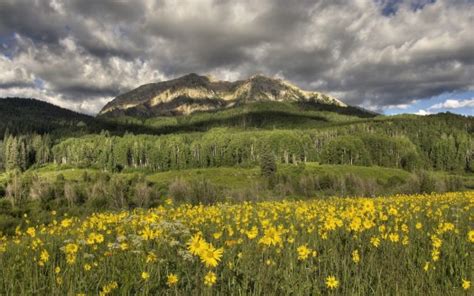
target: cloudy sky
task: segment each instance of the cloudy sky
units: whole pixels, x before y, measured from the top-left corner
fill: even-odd
[[[256,73],[283,78],[305,89],[327,92],[350,104],[357,105],[387,114],[404,113],[425,114],[448,111],[474,116],[474,0],[409,0],[405,1],[387,0],[301,0],[297,1],[279,0],[179,0],[93,1],[69,0],[0,0],[0,97],[15,96],[37,98],[84,113],[93,114],[116,95],[145,83],[169,79],[192,72],[213,75],[220,79],[231,80],[246,78]]]

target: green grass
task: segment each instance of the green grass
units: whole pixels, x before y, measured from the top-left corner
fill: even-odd
[[[138,175],[146,174],[146,180],[161,186],[166,186],[174,180],[180,178],[189,181],[193,180],[206,179],[219,186],[234,188],[245,187],[250,182],[259,181],[263,181],[258,167],[249,168],[235,167],[216,167],[212,168],[205,168],[178,170],[154,173],[147,173],[139,171],[122,173],[120,175],[132,177]],[[407,180],[411,176],[410,172],[400,169],[379,167],[375,166],[370,167],[343,165],[330,165],[314,163],[306,163],[303,167],[292,165],[286,165],[282,164],[278,165],[278,172],[297,176],[301,174],[322,175],[329,174],[340,175],[353,174],[361,178],[379,180],[385,182],[392,177],[398,177],[403,180]],[[100,170],[89,168],[87,169],[51,164],[40,168],[31,169],[27,172],[36,174],[40,177],[52,181],[56,179],[59,174],[62,174],[66,180],[76,181],[80,180],[85,172],[92,176]],[[474,175],[462,175],[463,180],[469,184],[474,183]],[[0,175],[0,182],[4,182],[8,174],[4,173]],[[444,172],[433,172],[433,174],[440,176],[447,176],[448,174]]]
[[[387,168],[375,166],[369,167],[360,166],[342,165],[322,165],[315,163],[306,163],[304,168],[304,172],[311,174],[317,175],[330,174],[340,175],[353,174],[359,177],[366,179],[379,179],[386,182],[389,178],[394,176],[399,177],[405,180],[412,174],[406,171],[401,169]],[[297,167],[290,165],[283,165],[279,167],[280,171],[294,171]]]
[[[262,180],[259,169],[257,168],[237,168],[221,167],[219,168],[193,169],[185,170],[164,172],[148,175],[146,179],[151,182],[163,186],[167,185],[177,178],[181,178],[187,181],[205,179],[210,180],[213,184],[230,188],[238,188],[245,187],[249,182]]]
[[[177,178],[181,178],[187,181],[203,179],[207,179],[216,185],[231,188],[241,188],[246,186],[250,183],[257,181],[263,181],[258,167],[250,168],[238,168],[220,167],[218,168],[193,169],[155,173],[147,176],[147,180],[156,184],[163,186],[167,185]],[[315,163],[308,163],[303,167],[292,165],[278,165],[278,172],[296,176],[303,174],[320,175],[330,174],[339,175],[353,174],[364,179],[378,179],[385,182],[391,177],[395,176],[405,180],[411,175],[409,172],[399,169],[376,167],[369,167],[342,165],[322,165]]]
[[[72,181],[76,181],[80,180],[84,173],[91,174],[98,171],[94,169],[88,169],[76,168],[69,166],[63,166],[54,164],[50,164],[36,169],[31,169],[27,171],[27,173],[36,174],[40,177],[49,181],[54,181],[58,175],[62,174],[65,180]]]

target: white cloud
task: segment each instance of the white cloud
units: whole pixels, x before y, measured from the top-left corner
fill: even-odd
[[[408,109],[413,102],[409,104],[403,104],[389,105],[385,107],[388,109],[401,109],[403,110]]]
[[[421,109],[416,112],[414,114],[423,116],[432,114],[432,113],[426,110],[422,109]]]
[[[429,110],[440,109],[448,109],[469,108],[474,108],[474,98],[470,98],[472,99],[461,100],[455,99],[448,99],[444,102],[435,104],[428,108]]]

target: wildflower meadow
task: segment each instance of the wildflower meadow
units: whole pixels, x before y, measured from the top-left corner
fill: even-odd
[[[399,195],[381,198],[334,198],[299,201],[275,201],[232,204],[200,205],[176,204],[170,199],[161,206],[147,210],[96,213],[83,219],[59,215],[51,211],[53,222],[48,225],[36,225],[32,220],[25,228],[17,228],[15,235],[0,237],[0,294],[65,295],[321,295],[472,295],[474,236],[474,192],[421,195]]]

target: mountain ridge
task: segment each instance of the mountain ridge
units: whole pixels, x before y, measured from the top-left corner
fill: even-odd
[[[186,75],[170,80],[142,85],[126,93],[120,95],[105,105],[98,115],[115,117],[124,115],[153,116],[187,115],[199,111],[210,111],[253,102],[271,101],[284,102],[314,102],[342,107],[348,106],[334,97],[315,91],[305,91],[282,79],[272,78],[261,75],[255,75],[245,80],[229,81],[217,80],[209,76],[203,76],[193,73]]]

